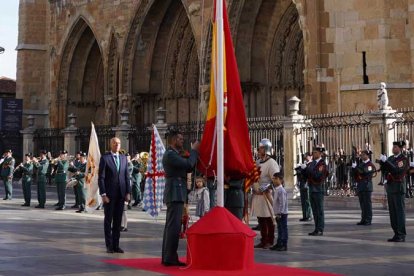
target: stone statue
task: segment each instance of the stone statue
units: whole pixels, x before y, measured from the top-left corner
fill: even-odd
[[[387,92],[386,88],[386,84],[385,82],[381,82],[380,85],[380,89],[377,90],[377,98],[378,106],[379,110],[390,110],[391,108],[389,105],[389,101]]]

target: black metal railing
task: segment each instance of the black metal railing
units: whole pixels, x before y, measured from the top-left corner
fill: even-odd
[[[107,126],[103,125],[101,126],[95,126],[95,130],[97,134],[99,145],[99,147],[102,154],[110,149],[110,139],[114,137],[116,132],[112,130],[113,126]],[[89,144],[91,132],[91,127],[80,127],[82,128],[78,128],[77,133],[75,138],[77,142],[77,150],[87,152],[89,148]]]
[[[34,155],[37,156],[41,150],[49,151],[52,155],[54,157],[58,156],[59,152],[64,149],[64,136],[60,129],[52,128],[44,128],[42,129],[37,129],[34,134]]]
[[[0,151],[2,154],[5,150],[10,149],[12,150],[14,158],[16,159],[16,163],[20,163],[21,162],[23,158],[22,158],[24,153],[22,152],[23,148],[22,146],[23,144],[22,134],[18,131],[0,131]]]
[[[150,148],[151,138],[152,132],[151,125],[146,125],[142,126],[136,126],[132,127],[130,131],[128,136],[129,142],[129,150],[131,153],[138,152],[149,152]]]

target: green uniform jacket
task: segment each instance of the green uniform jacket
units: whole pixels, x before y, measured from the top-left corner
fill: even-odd
[[[388,158],[385,162],[381,162],[381,169],[384,173],[387,181],[386,188],[387,193],[398,193],[405,194],[406,190],[406,176],[408,172],[409,168],[409,161],[407,157],[402,154],[397,156],[393,155]]]
[[[66,182],[68,167],[69,169],[69,162],[66,160],[61,160],[57,162],[57,166],[55,180],[57,182]]]
[[[165,151],[162,161],[166,177],[166,183],[164,193],[164,203],[179,202],[186,202],[187,194],[187,173],[191,171],[195,165],[198,157],[198,153],[192,149],[188,158],[183,157],[174,149],[170,147]]]
[[[29,162],[22,165],[21,169],[23,173],[23,181],[27,181],[28,182],[32,180],[33,170],[33,166],[32,162]]]
[[[48,169],[49,165],[49,161],[45,158],[46,159],[41,160],[37,163],[34,164],[34,166],[37,170],[38,177],[39,176],[46,176]]]
[[[354,176],[357,183],[357,191],[360,192],[371,192],[373,191],[373,187],[372,180],[373,175],[376,171],[375,165],[369,160],[369,161],[365,163],[366,162],[361,161],[357,166],[357,167],[353,169]]]
[[[137,160],[133,160],[132,162],[133,166],[133,169],[131,177],[132,182],[140,184],[139,183],[141,182],[142,178],[142,176],[140,172],[141,164]]]
[[[312,193],[324,193],[324,191],[323,184],[328,174],[327,166],[324,159],[320,159],[317,163],[316,160],[311,162],[306,168],[304,172],[305,175],[309,186],[309,192]]]
[[[15,164],[15,159],[12,157],[8,157],[7,159],[6,157],[1,165],[2,169],[1,170],[1,176],[4,177],[12,177],[13,175],[14,168]]]
[[[81,186],[84,186],[85,183],[86,169],[87,162],[83,163],[79,162],[77,165],[77,168],[79,172],[79,174],[75,175],[75,178]]]

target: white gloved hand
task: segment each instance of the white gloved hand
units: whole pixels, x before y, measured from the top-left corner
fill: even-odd
[[[306,164],[302,164],[300,165],[301,169],[306,169],[307,165],[306,167]]]
[[[301,167],[301,164],[299,163],[295,165],[295,168],[297,168]]]
[[[381,154],[380,156],[380,160],[383,162],[386,162],[387,158],[385,155]]]
[[[352,163],[352,168],[356,168],[357,167],[357,163],[355,162]]]
[[[414,162],[410,162],[410,167],[414,167]]]

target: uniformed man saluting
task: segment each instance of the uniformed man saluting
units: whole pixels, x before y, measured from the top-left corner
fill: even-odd
[[[372,204],[371,197],[373,189],[372,179],[374,174],[376,173],[376,169],[374,165],[369,158],[370,151],[366,150],[363,150],[360,155],[362,161],[358,163],[355,160],[352,164],[352,168],[355,180],[357,184],[357,192],[359,200],[361,211],[361,220],[356,225],[371,225],[372,217]]]
[[[13,150],[9,149],[4,152],[3,158],[3,162],[1,164],[2,167],[1,172],[1,176],[3,180],[5,188],[5,192],[6,194],[3,200],[11,200],[12,198],[12,185],[13,173],[15,165],[15,160],[12,156],[12,151]]]
[[[322,236],[324,229],[324,189],[323,184],[328,174],[327,166],[325,160],[322,159],[322,153],[326,150],[322,147],[318,146],[313,148],[312,157],[313,155],[313,160],[309,165],[303,164],[301,166],[303,170],[309,186],[310,200],[312,211],[314,218],[315,226],[315,230],[308,235],[315,236]]]
[[[164,155],[162,161],[165,173],[166,183],[164,193],[164,201],[167,206],[166,222],[164,232],[162,250],[162,264],[166,266],[185,266],[185,264],[179,261],[177,252],[181,227],[181,222],[184,205],[187,197],[187,173],[193,169],[197,161],[199,144],[196,142],[192,145],[192,149],[188,158],[183,157],[181,154],[184,140],[181,132],[175,130],[171,130],[168,135],[167,138],[169,146]]]
[[[406,234],[405,223],[405,208],[406,178],[409,168],[409,161],[407,157],[402,154],[402,150],[406,143],[403,141],[397,141],[393,143],[393,147],[392,149],[393,155],[388,158],[384,155],[380,155],[380,164],[387,181],[385,189],[386,188],[388,203],[391,226],[394,232],[393,238],[387,240],[390,242],[404,242]]]

